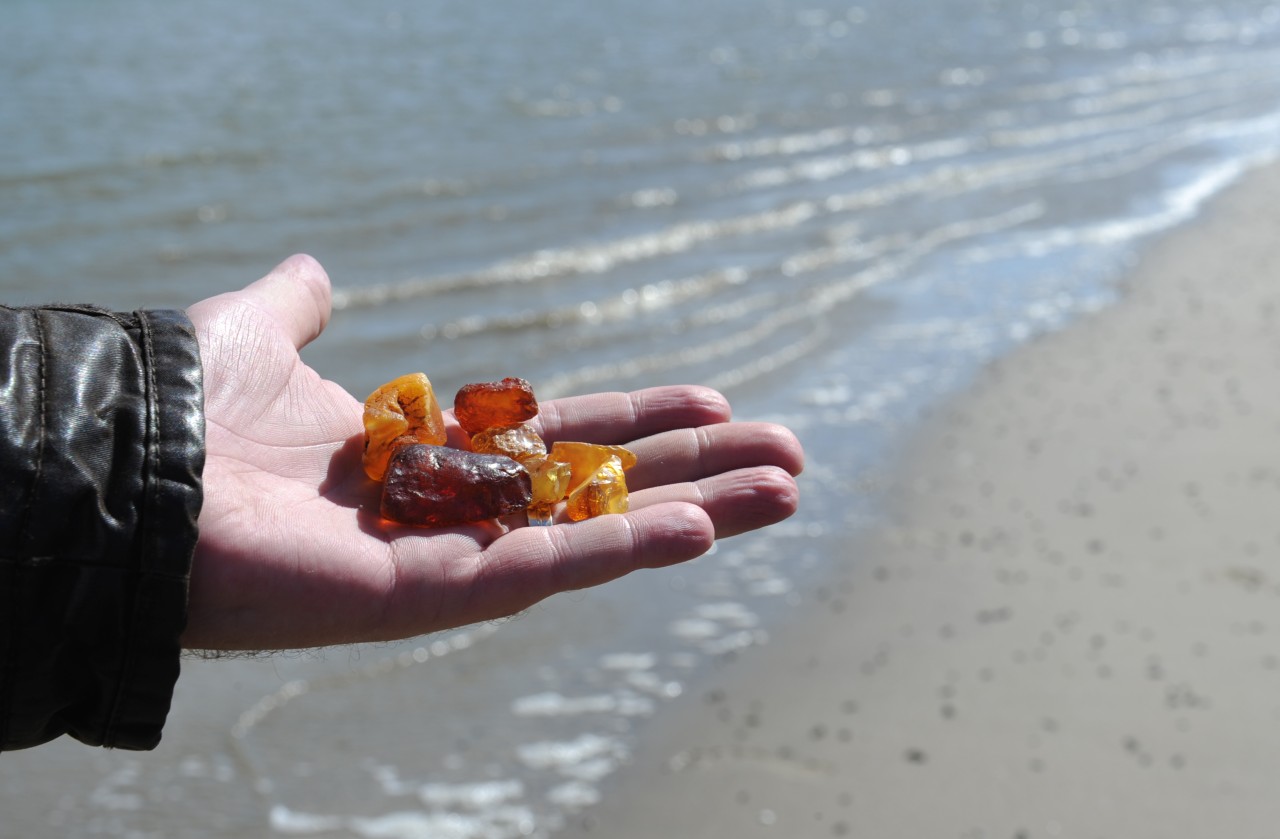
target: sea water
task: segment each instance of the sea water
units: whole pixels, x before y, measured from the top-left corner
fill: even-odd
[[[0,301],[11,304],[73,299],[116,307],[179,306],[247,283],[296,250],[319,257],[335,283],[335,317],[305,360],[360,397],[399,372],[426,370],[446,399],[462,383],[520,374],[543,398],[689,381],[724,389],[740,418],[781,421],[799,433],[810,455],[799,515],[767,532],[728,540],[699,561],[553,599],[515,619],[393,644],[248,660],[187,662],[163,745],[151,755],[114,754],[62,742],[0,760],[0,835],[475,837],[546,836],[596,801],[651,721],[724,660],[748,651],[810,601],[835,564],[852,561],[841,545],[875,510],[871,479],[921,413],[964,385],[986,361],[1116,300],[1121,276],[1150,237],[1193,219],[1209,198],[1280,152],[1280,6],[1268,2],[911,0],[497,4],[299,0],[254,4],[12,0],[0,26]]]

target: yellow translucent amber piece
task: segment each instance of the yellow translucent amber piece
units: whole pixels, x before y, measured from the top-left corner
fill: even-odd
[[[544,458],[547,453],[545,443],[533,428],[527,425],[490,428],[471,436],[471,449],[477,453],[498,454],[506,456],[523,463],[530,460]]]
[[[534,464],[527,464],[533,481],[533,493],[531,505],[553,505],[566,497],[569,489],[569,482],[571,473],[569,465],[561,462],[546,459]]]
[[[556,504],[565,498],[568,492],[571,469],[569,464],[547,458],[539,461],[528,461],[524,464],[531,474],[532,482],[532,496],[528,509],[529,524],[544,525],[551,524],[552,515]]]
[[[566,506],[566,513],[571,520],[578,521],[605,514],[627,512],[629,505],[623,463],[618,456],[612,455],[589,477],[570,491]]]
[[[363,463],[366,474],[373,480],[382,481],[392,454],[404,443],[397,439],[408,435],[420,443],[440,446],[447,440],[442,412],[427,376],[420,372],[402,376],[383,385],[373,392],[365,402],[363,420],[366,434]]]
[[[576,442],[561,442],[554,443],[548,455],[549,459],[567,463],[571,465],[570,491],[575,488],[592,476],[612,457],[618,458],[621,470],[629,469],[636,464],[637,459],[635,454],[623,447]]]

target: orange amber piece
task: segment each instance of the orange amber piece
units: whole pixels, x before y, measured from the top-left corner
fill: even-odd
[[[497,382],[476,383],[463,386],[456,395],[454,405],[454,414],[460,426],[470,437],[490,428],[515,426],[537,416],[538,408],[531,385],[523,379],[509,377]]]
[[[605,514],[628,512],[629,506],[628,493],[623,471],[624,467],[620,458],[615,455],[609,457],[589,478],[570,491],[566,506],[566,513],[571,520],[578,521]]]
[[[489,428],[476,434],[471,437],[471,447],[474,452],[503,455],[523,463],[545,457],[547,452],[545,444],[537,432],[527,425]]]
[[[571,490],[589,478],[612,457],[618,457],[621,470],[631,469],[637,462],[636,455],[624,447],[575,442],[555,442],[547,456],[551,459],[571,464],[572,472],[570,483]]]
[[[417,443],[443,445],[447,440],[442,413],[426,374],[420,372],[402,376],[383,385],[373,392],[365,402],[363,420],[366,434],[363,464],[367,475],[373,480],[382,481],[391,456],[403,443],[397,439],[409,435]]]

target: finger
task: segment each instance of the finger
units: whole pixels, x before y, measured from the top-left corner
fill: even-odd
[[[694,504],[704,509],[714,526],[716,538],[724,538],[775,524],[794,514],[799,504],[799,492],[794,478],[784,470],[773,466],[737,470],[691,482],[663,486],[631,493],[629,500],[633,511],[641,512],[676,501]]]
[[[242,298],[264,311],[284,330],[296,349],[300,349],[318,337],[327,324],[331,313],[331,287],[327,273],[315,259],[302,253],[287,258],[264,277],[248,286],[241,292]]]
[[[714,540],[713,526],[705,512],[692,504],[656,504],[631,514],[606,516],[565,525],[523,528],[508,533],[479,555],[472,566],[466,595],[441,606],[448,611],[446,625],[458,625],[514,614],[555,593],[599,585],[641,568],[660,567],[692,559],[708,551]]]
[[[620,444],[675,428],[700,426],[728,422],[732,411],[724,397],[712,389],[696,386],[666,386],[625,393],[604,393],[554,400],[541,404],[539,415],[534,421],[539,432],[548,443],[563,440],[608,444]]]
[[[625,474],[628,487],[635,490],[666,484],[693,481],[737,469],[766,465],[778,467],[791,475],[797,475],[803,470],[804,458],[802,447],[794,434],[784,427],[768,423],[720,423],[720,424],[669,431],[639,440],[627,445],[637,456],[638,463]]]

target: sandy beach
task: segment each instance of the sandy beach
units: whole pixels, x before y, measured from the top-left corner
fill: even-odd
[[[609,780],[602,804],[578,816],[562,835],[627,837],[843,836],[984,839],[1048,837],[1263,837],[1280,829],[1280,570],[1280,211],[1280,167],[1254,171],[1212,204],[1203,218],[1154,242],[1126,281],[1122,303],[1032,343],[985,371],[969,391],[937,411],[907,443],[893,470],[874,481],[886,514],[850,547],[838,571],[821,586],[804,592],[804,616],[721,668],[654,723],[629,766]]]

